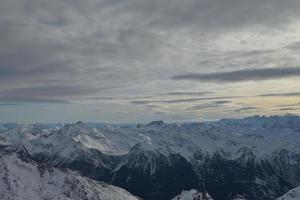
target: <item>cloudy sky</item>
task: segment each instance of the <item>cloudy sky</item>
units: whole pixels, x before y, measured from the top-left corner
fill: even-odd
[[[111,122],[144,122],[160,119],[168,121],[198,121],[240,117],[252,115],[300,114],[300,0],[135,0],[0,0],[0,122],[14,121],[19,122],[72,122],[77,120]]]

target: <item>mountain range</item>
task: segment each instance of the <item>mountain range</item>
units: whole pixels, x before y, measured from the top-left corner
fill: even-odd
[[[300,116],[286,115],[284,116],[256,116],[239,119],[226,119],[214,122],[184,123],[166,123],[162,121],[154,121],[147,124],[119,124],[87,123],[79,122],[72,124],[0,124],[0,138],[1,158],[2,166],[13,166],[14,172],[2,172],[1,178],[7,174],[11,177],[19,177],[13,188],[2,190],[15,183],[11,178],[9,182],[2,181],[0,195],[12,194],[6,199],[20,199],[19,193],[37,196],[41,199],[56,199],[50,194],[53,189],[53,181],[60,189],[57,195],[68,193],[72,196],[80,196],[67,188],[72,187],[79,187],[86,196],[78,199],[98,199],[97,194],[111,193],[108,191],[116,191],[133,199],[140,198],[146,200],[193,199],[202,198],[218,200],[235,200],[239,199],[254,200],[286,200],[292,195],[296,194],[295,190],[300,184]],[[26,176],[35,177],[35,185],[26,182]],[[30,185],[29,190],[35,192],[26,194],[24,187]],[[119,199],[113,196],[106,199]],[[65,183],[71,181],[71,186]],[[37,192],[38,188],[44,192]],[[60,199],[67,199],[61,195]]]

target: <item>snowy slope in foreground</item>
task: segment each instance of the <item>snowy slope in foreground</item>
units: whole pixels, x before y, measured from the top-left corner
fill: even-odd
[[[102,183],[98,183],[89,179],[83,177],[74,172],[67,170],[62,171],[54,168],[44,168],[31,161],[27,162],[23,161],[15,154],[9,154],[0,152],[0,200],[40,200],[44,199],[59,200],[130,200],[138,200],[138,199],[122,189]]]
[[[209,194],[207,193],[203,193],[199,192],[196,190],[193,189],[188,191],[183,191],[183,192],[172,199],[173,200],[213,200]]]
[[[291,190],[281,197],[276,200],[300,200],[300,187],[298,187],[296,188],[292,190]]]

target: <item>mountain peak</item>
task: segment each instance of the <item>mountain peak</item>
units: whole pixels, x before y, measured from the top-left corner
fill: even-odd
[[[66,135],[70,135],[74,136],[78,135],[82,133],[88,133],[93,132],[88,126],[88,125],[80,121],[76,123],[68,124],[64,125],[60,130],[59,128],[59,132],[64,134]]]
[[[69,128],[74,129],[79,129],[77,128],[83,129],[87,129],[89,128],[88,125],[81,121],[77,121],[79,122],[69,124],[65,124],[62,128],[63,129],[71,129]]]
[[[20,132],[21,133],[25,134],[28,133],[29,133],[36,136],[42,133],[42,131],[37,125],[33,124],[22,124],[23,125],[19,125],[17,128]]]
[[[85,122],[79,121],[75,123],[77,124],[75,125],[82,126],[87,126],[87,124],[83,123]]]
[[[158,121],[153,121],[147,124],[146,126],[160,126],[164,124],[164,121],[160,120],[156,120]]]

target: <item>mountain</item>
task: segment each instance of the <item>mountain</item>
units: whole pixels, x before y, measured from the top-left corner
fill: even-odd
[[[140,143],[133,147],[127,155],[122,157],[122,161],[118,167],[113,170],[111,181],[110,183],[127,189],[136,195],[141,196],[144,200],[149,199],[169,199],[184,189],[189,189],[198,187],[197,175],[194,173],[192,165],[179,155],[170,153],[167,149],[157,148],[146,142]]]
[[[18,124],[16,123],[0,123],[0,132],[3,132],[8,130],[11,129],[15,128]]]
[[[278,200],[299,200],[300,198],[300,187],[296,187],[298,188],[295,188],[291,190],[282,196],[277,199]]]
[[[103,181],[123,188],[145,200],[162,200],[171,199],[185,190],[208,191],[214,200],[232,200],[242,193],[244,199],[251,200],[274,200],[288,191],[300,185],[300,117],[289,115],[285,116],[255,116],[242,119],[227,119],[214,122],[188,123],[166,123],[162,121],[156,121],[143,125],[115,125],[77,122],[73,124],[68,124],[55,128],[51,125],[19,125],[0,133],[0,145],[8,146],[14,151],[26,151],[36,162],[53,167],[65,168],[77,171],[82,175],[98,181]]]
[[[121,188],[119,188],[103,183],[97,182],[81,176],[77,173],[66,169],[62,170],[45,166],[32,161],[26,154],[19,154],[3,151],[0,152],[0,196],[2,200],[31,200],[35,199],[68,200],[122,200],[139,200]]]
[[[0,132],[3,132],[7,130],[7,128],[0,124]]]

